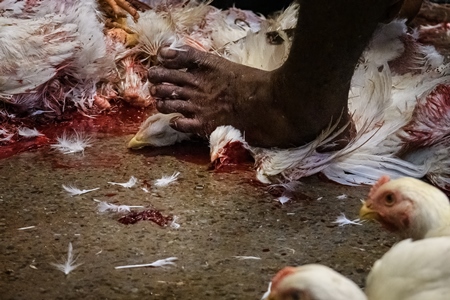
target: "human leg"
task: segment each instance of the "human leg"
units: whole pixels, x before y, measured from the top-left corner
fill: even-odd
[[[276,147],[289,147],[301,145],[312,140],[332,122],[340,121],[339,128],[348,124],[347,101],[351,78],[358,60],[378,23],[388,17],[401,1],[391,0],[344,0],[340,1],[318,0],[302,0],[294,40],[288,59],[279,69],[269,72],[233,63],[217,56],[189,48],[185,51],[176,51],[165,48],[161,50],[159,55],[163,67],[157,67],[149,70],[149,79],[154,85],[150,91],[157,99],[157,109],[164,113],[179,112],[185,116],[174,121],[173,127],[178,130],[207,136],[219,125],[232,125],[245,133],[246,140],[253,146]],[[342,135],[343,141],[350,133],[349,126]],[[187,68],[186,73],[176,69]]]

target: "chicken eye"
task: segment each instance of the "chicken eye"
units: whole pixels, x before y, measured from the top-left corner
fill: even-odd
[[[385,204],[389,206],[392,206],[395,202],[395,198],[393,194],[387,194],[385,197]]]

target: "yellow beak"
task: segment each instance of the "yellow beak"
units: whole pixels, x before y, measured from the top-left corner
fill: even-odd
[[[132,149],[140,149],[148,145],[148,143],[142,142],[136,139],[136,136],[134,136],[129,142],[127,146],[127,148]]]
[[[211,163],[214,163],[219,157],[218,153],[215,151],[210,154],[210,159]]]
[[[361,220],[377,220],[379,219],[379,215],[377,211],[373,210],[367,206],[367,202],[365,201],[364,201],[359,213],[359,216]]]

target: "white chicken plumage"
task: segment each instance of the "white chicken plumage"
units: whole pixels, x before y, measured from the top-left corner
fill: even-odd
[[[0,55],[3,59],[0,63],[0,100],[19,106],[25,111],[31,111],[41,109],[50,109],[57,112],[63,111],[66,104],[65,100],[70,100],[75,106],[85,111],[92,107],[97,83],[112,80],[115,76],[115,56],[118,51],[123,51],[124,47],[111,41],[103,34],[103,23],[95,0],[81,1],[65,1],[45,0],[33,3],[33,8],[24,9],[26,5],[22,5],[0,17],[0,40],[2,45],[0,49]]]
[[[146,146],[159,147],[167,146],[190,139],[193,134],[183,133],[175,130],[170,127],[170,122],[173,120],[183,115],[177,113],[165,114],[157,113],[147,118],[141,126],[139,131],[135,135],[128,143],[128,148],[133,149],[139,149]]]
[[[450,291],[450,237],[437,237],[418,241],[413,241],[409,239],[401,241],[390,249],[381,259],[377,260],[367,278],[365,291],[369,300],[420,300],[424,299],[441,300],[449,299]]]
[[[330,268],[323,265],[315,264],[310,264],[297,267],[287,267],[281,270],[274,278],[271,283],[270,290],[267,297],[263,297],[263,300],[284,300],[303,299],[326,300],[367,300],[366,296],[355,283]]]
[[[434,236],[450,235],[450,203],[448,197],[439,189],[418,179],[405,177],[393,180],[390,180],[388,176],[382,176],[372,188],[367,199],[361,208],[360,213],[360,219],[371,219],[376,220],[381,223],[383,227],[403,238],[421,239]]]
[[[35,88],[53,78],[64,62],[68,64],[73,57],[76,49],[80,44],[76,39],[77,25],[54,20],[50,17],[36,20],[8,19],[0,16],[0,40],[2,41],[0,49],[0,56],[4,59],[0,59],[0,95],[6,97],[10,94],[15,94],[31,92]],[[41,48],[36,48],[37,44]]]
[[[378,260],[374,264],[366,280],[365,294],[361,291],[357,285],[342,275],[323,265],[311,264],[298,267],[287,267],[281,270],[273,279],[270,286],[270,290],[263,299],[274,300],[306,299],[327,300],[338,300],[342,299],[351,300],[419,300],[423,299],[442,300],[447,299],[450,292],[450,237],[437,237],[418,241],[404,240],[395,245]]]
[[[357,133],[347,146],[338,151],[328,152],[317,152],[318,146],[322,148],[337,135],[332,125],[312,142],[304,146],[289,149],[263,148],[250,147],[257,169],[257,178],[265,183],[281,180],[292,181],[320,172],[333,181],[347,185],[373,184],[382,174],[388,174],[394,178],[409,176],[417,178],[428,176],[442,188],[450,188],[446,183],[450,182],[448,173],[437,166],[448,161],[450,155],[446,149],[447,141],[442,139],[450,133],[447,127],[436,124],[429,125],[435,138],[427,138],[427,144],[421,143],[410,149],[405,146],[414,144],[418,139],[417,135],[410,135],[415,127],[417,132],[421,132],[421,122],[416,120],[417,126],[413,123],[415,115],[426,115],[420,119],[425,120],[427,112],[422,108],[432,101],[439,101],[439,111],[446,116],[450,114],[450,109],[445,92],[438,92],[450,84],[450,77],[447,73],[448,66],[441,66],[443,59],[431,46],[423,46],[417,43],[415,33],[409,34],[404,21],[398,20],[386,25],[381,25],[362,57],[353,77],[349,98],[349,107]],[[401,60],[403,75],[395,72],[400,68],[395,66],[396,60]],[[409,52],[405,52],[405,47],[415,47],[416,51],[412,57]],[[421,154],[421,159],[416,161],[414,154],[418,150]],[[406,150],[408,155],[398,156]],[[402,41],[406,39],[410,40],[408,45]],[[211,143],[211,148],[216,146]]]
[[[64,110],[68,100],[84,112],[89,112],[95,99],[125,98],[130,86],[134,88],[142,106],[149,106],[153,103],[148,91],[148,83],[145,72],[137,72],[132,68],[120,67],[129,59],[149,68],[160,46],[168,44],[177,49],[184,44],[215,53],[233,61],[266,70],[273,70],[283,63],[289,53],[290,39],[285,30],[295,27],[298,5],[294,4],[277,16],[267,19],[251,12],[234,9],[221,11],[205,3],[191,2],[179,4],[158,6],[157,10],[144,11],[137,22],[130,17],[124,19],[128,27],[135,31],[139,44],[131,50],[125,50],[125,45],[115,42],[103,32],[103,18],[95,1],[67,1],[45,0],[34,3],[33,9],[25,9],[24,1],[4,1],[1,5],[11,5],[12,10],[3,11],[0,20],[2,45],[0,51],[7,59],[0,61],[0,100],[21,106],[27,111],[48,109],[56,111]],[[289,149],[272,149],[248,147],[255,160],[258,179],[263,182],[293,181],[320,172],[333,181],[348,185],[372,184],[383,174],[388,174],[393,178],[408,176],[419,178],[426,176],[439,187],[450,190],[450,173],[441,165],[450,166],[448,151],[450,128],[447,124],[450,114],[450,99],[447,92],[450,87],[450,65],[443,65],[443,57],[431,46],[419,44],[417,32],[409,31],[403,20],[396,20],[388,24],[381,25],[363,54],[353,76],[349,98],[349,108],[357,134],[343,150],[327,152],[316,151],[333,145],[332,140],[338,134],[333,123],[315,140],[303,146]],[[266,34],[275,30],[282,39],[271,45]],[[244,18],[247,23],[236,25],[238,18]],[[24,40],[27,44],[21,48],[17,40]],[[127,69],[133,69],[134,74],[127,74]],[[120,73],[117,69],[125,69],[125,74]],[[105,89],[108,95],[101,95]],[[211,142],[211,148],[218,146]]]
[[[450,115],[450,103],[445,95],[445,88],[450,85],[449,66],[442,65],[443,57],[431,46],[420,45],[417,41],[417,32],[409,32],[403,20],[396,20],[388,24],[380,25],[372,40],[363,54],[353,76],[349,98],[349,108],[357,133],[347,146],[340,150],[327,152],[317,150],[333,146],[332,140],[339,135],[334,122],[313,141],[301,147],[286,149],[252,147],[247,144],[243,135],[230,126],[220,126],[210,134],[210,146],[214,161],[221,148],[214,137],[218,135],[226,136],[228,129],[248,149],[254,158],[257,178],[263,183],[294,181],[320,172],[333,181],[347,185],[373,184],[382,174],[388,174],[393,178],[408,176],[417,178],[428,177],[441,187],[450,189],[450,173],[437,166],[450,163],[447,147],[450,143],[445,138],[450,132],[447,127],[437,124],[425,124],[426,117],[438,104],[443,115]],[[257,34],[248,29],[246,38],[225,45],[219,53],[230,60],[266,70],[271,70],[280,66],[289,52],[290,41],[283,29],[282,25],[291,27],[295,26],[295,13],[298,8],[294,5],[290,7],[277,19],[262,20],[259,24],[261,29]],[[284,42],[276,45],[268,45],[266,32],[277,29]],[[423,132],[424,123],[432,134],[425,143],[417,142],[420,137],[413,132]],[[212,11],[218,21],[217,11]],[[414,154],[420,152],[420,159]],[[438,103],[434,106],[429,103]]]

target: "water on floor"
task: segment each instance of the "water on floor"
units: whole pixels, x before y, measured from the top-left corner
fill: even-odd
[[[380,257],[397,240],[373,224],[339,226],[334,222],[342,212],[350,219],[357,218],[360,202],[367,194],[369,187],[346,187],[322,180],[316,176],[303,180],[294,199],[282,205],[276,201],[277,194],[255,180],[251,165],[220,172],[210,170],[207,146],[200,143],[151,150],[129,151],[125,146],[131,135],[111,137],[98,135],[83,154],[62,154],[48,146],[0,160],[0,293],[2,299],[259,299],[265,291],[272,276],[283,266],[318,263],[330,266],[363,287],[365,277],[376,259]],[[120,205],[134,205],[156,210],[166,217],[176,219],[172,226],[162,227],[147,219],[126,226],[118,221],[123,214],[110,212],[98,213],[98,203],[94,199]],[[63,263],[67,256],[69,242],[73,244],[73,254],[81,265],[66,276],[51,263]],[[168,257],[177,257],[176,265],[157,268],[147,267],[115,270],[115,266],[150,263]],[[180,172],[178,180],[164,188],[155,186],[155,179],[174,174]],[[61,185],[72,185],[80,189],[99,189],[82,195],[70,196]],[[139,180],[131,189],[107,182],[126,183],[132,175]]]

